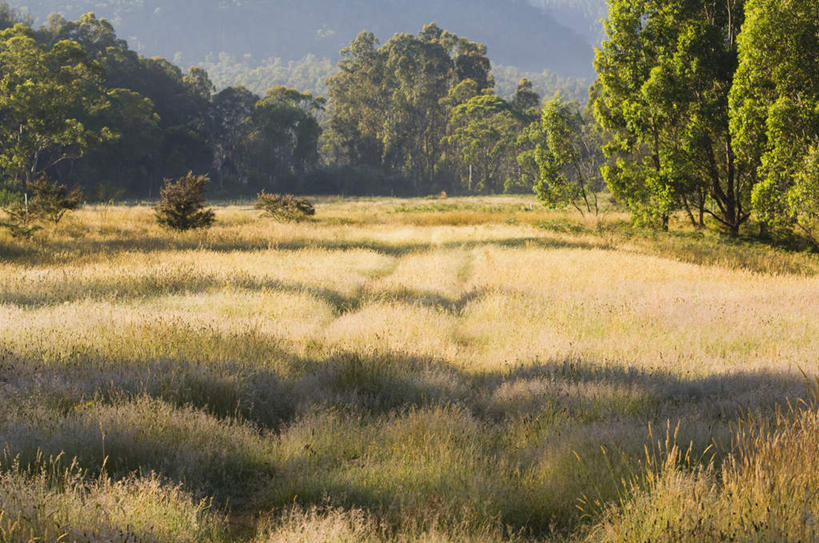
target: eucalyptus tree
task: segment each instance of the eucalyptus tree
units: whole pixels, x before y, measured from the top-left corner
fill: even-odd
[[[604,159],[602,155],[599,134],[591,120],[584,117],[582,110],[577,102],[563,102],[559,95],[544,104],[541,119],[542,138],[535,149],[535,159],[539,169],[539,177],[535,184],[535,192],[543,203],[551,207],[562,207],[570,204],[583,215],[588,214],[598,215],[600,210],[597,195],[603,186],[600,172]]]
[[[431,190],[452,167],[447,161],[447,129],[453,106],[450,93],[463,82],[470,81],[478,94],[494,85],[485,46],[455,35],[432,24],[424,27],[417,35],[397,34],[381,47],[372,33],[361,33],[342,53],[338,74],[328,79],[329,117],[328,129],[323,139],[325,154],[337,164],[366,165],[401,174],[411,185],[411,192],[417,194]]]
[[[737,37],[744,19],[744,0],[611,0],[605,39],[594,63],[598,73],[595,114],[601,125],[611,133],[612,139],[605,149],[612,162],[603,169],[604,177],[614,195],[629,205],[637,220],[667,228],[670,214],[677,209],[685,209],[692,222],[698,223],[695,211],[710,215],[734,237],[750,216],[750,199],[755,177],[754,169],[737,161],[733,137],[729,127],[728,97],[737,65]]]
[[[102,87],[103,73],[101,66],[90,59],[81,46],[76,42],[64,40],[50,46],[37,42],[34,33],[28,26],[18,24],[0,33],[0,167],[7,176],[24,188],[44,171],[64,161],[82,156],[95,145],[114,136],[106,126],[95,131],[84,124],[82,119],[107,105],[106,96]]]
[[[449,146],[449,154],[462,189],[469,193],[501,193],[519,176],[517,161],[517,137],[526,124],[508,102],[491,93],[482,93],[476,95],[453,109],[450,117],[448,134],[446,141]]]
[[[746,7],[746,20],[739,38],[739,66],[731,93],[731,132],[734,138],[739,162],[759,178],[753,193],[753,208],[764,222],[771,225],[795,226],[812,240],[819,249],[819,110],[819,3],[814,0],[748,0]]]

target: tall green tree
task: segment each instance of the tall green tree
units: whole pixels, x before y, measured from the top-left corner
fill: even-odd
[[[495,94],[485,93],[476,95],[453,109],[449,123],[449,134],[446,139],[449,146],[449,155],[462,189],[469,193],[500,193],[519,176],[517,165],[517,137],[524,126],[522,119],[515,113],[510,105]]]
[[[379,42],[372,32],[361,32],[341,53],[341,59],[338,64],[338,73],[326,80],[330,109],[330,117],[324,147],[326,153],[335,164],[381,166],[383,151],[383,115],[389,105],[389,101],[385,83],[385,57],[379,50]]]
[[[245,146],[253,130],[253,115],[255,106],[260,98],[243,87],[229,87],[216,94],[213,98],[211,122],[214,148],[214,161],[213,166],[215,177],[220,189],[224,189],[231,179],[235,184],[244,185],[248,183]]]
[[[542,97],[534,88],[533,81],[523,77],[518,84],[517,89],[511,101],[511,105],[518,115],[524,125],[517,135],[516,141],[517,149],[518,176],[507,181],[504,192],[516,192],[531,193],[540,175],[539,168],[536,158],[538,145],[542,142],[543,135],[540,123],[540,108]]]
[[[45,26],[35,33],[39,41],[50,46],[66,39],[78,43],[90,58],[103,68],[105,88],[118,95],[112,98],[112,107],[93,118],[85,119],[85,123],[91,125],[107,122],[113,131],[121,135],[121,142],[109,142],[87,159],[72,164],[69,170],[76,179],[64,179],[69,181],[94,179],[102,194],[125,192],[132,194],[157,196],[161,178],[181,176],[190,170],[203,172],[212,167],[216,133],[211,114],[211,95],[213,87],[206,73],[195,66],[187,74],[164,58],[144,58],[130,49],[125,41],[118,38],[112,25],[104,19],[97,18],[93,13],[87,13],[74,22],[53,14]],[[73,177],[60,170],[60,178]],[[118,189],[104,188],[111,184]],[[152,111],[145,111],[149,104]]]
[[[676,209],[685,209],[693,222],[697,223],[694,208],[712,217],[734,237],[750,215],[750,197],[754,179],[754,172],[737,161],[729,125],[728,97],[737,63],[737,36],[744,19],[744,0],[611,0],[607,36],[594,62],[599,75],[596,85],[595,114],[602,126],[612,133],[612,141],[605,148],[613,163],[604,168],[604,176],[613,193],[631,207],[637,219],[667,228],[670,214]]]
[[[572,206],[582,214],[599,214],[597,194],[603,185],[600,172],[604,159],[595,127],[590,119],[584,117],[577,102],[563,102],[559,95],[544,104],[541,119],[542,141],[537,146],[535,156],[540,175],[535,185],[535,192],[543,203],[551,207]]]
[[[283,87],[274,87],[259,101],[255,104],[252,118],[253,128],[248,138],[246,151],[252,174],[259,186],[281,191],[293,188],[288,185],[318,163],[317,144],[321,131],[315,115],[324,108],[324,100],[296,90]]]
[[[819,223],[815,220],[819,202],[817,160],[819,145],[819,12],[819,3],[812,0],[748,0],[746,7],[746,20],[739,38],[739,64],[731,94],[731,132],[736,142],[738,162],[759,178],[753,193],[753,207],[765,224],[795,226],[819,246]]]
[[[423,184],[433,179],[440,155],[440,142],[445,133],[447,120],[445,107],[440,103],[447,95],[454,78],[454,63],[440,40],[442,36],[425,28],[420,38],[407,34],[396,35],[384,45],[386,83],[390,106],[385,113],[383,163],[389,168],[400,171],[412,180],[414,192],[419,193]]]
[[[79,44],[71,41],[60,41],[49,47],[37,42],[33,31],[25,25],[19,24],[0,33],[0,167],[6,175],[24,187],[42,172],[67,160],[83,156],[91,147],[114,136],[106,127],[92,131],[80,120],[106,105],[105,94],[101,86],[103,73],[100,65],[91,60]]]
[[[332,160],[340,164],[366,165],[398,173],[410,182],[412,193],[419,194],[443,185],[451,164],[445,164],[447,127],[453,105],[449,91],[468,80],[478,93],[494,85],[485,47],[443,30],[433,23],[424,27],[418,35],[398,34],[381,47],[371,33],[362,33],[343,51],[338,74],[327,80],[330,119],[324,146]]]

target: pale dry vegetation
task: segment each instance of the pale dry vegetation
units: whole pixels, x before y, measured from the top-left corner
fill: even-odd
[[[0,479],[0,541],[94,541],[501,541],[579,538],[612,541],[656,541],[654,526],[706,510],[705,523],[689,540],[718,539],[732,518],[758,521],[757,508],[773,507],[763,532],[749,532],[753,524],[730,524],[737,540],[780,541],[798,524],[801,536],[816,536],[816,418],[803,374],[819,375],[819,260],[813,255],[725,241],[709,233],[673,237],[637,235],[624,228],[623,217],[611,211],[600,224],[531,206],[531,198],[319,201],[315,220],[284,224],[260,218],[250,205],[216,207],[217,224],[208,231],[172,233],[155,226],[149,207],[88,207],[28,242],[0,237],[0,448],[5,450]],[[669,420],[680,432],[647,461],[643,445],[652,441],[648,426],[664,427]],[[60,454],[70,469],[42,460]]]

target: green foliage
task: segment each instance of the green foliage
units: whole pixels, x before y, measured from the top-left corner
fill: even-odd
[[[91,146],[114,137],[105,126],[96,131],[87,127],[79,118],[105,106],[105,99],[99,88],[102,78],[102,70],[100,65],[90,60],[80,44],[63,40],[49,46],[38,43],[31,29],[24,25],[19,24],[0,33],[0,167],[11,179],[24,186],[45,170],[54,167],[64,161],[81,157]]]
[[[49,222],[57,225],[67,212],[78,209],[82,203],[83,193],[77,188],[69,191],[65,186],[50,180],[44,173],[37,180],[30,183],[28,187],[33,195],[30,200],[27,193],[22,197],[16,196],[3,210],[8,217],[6,221],[0,221],[0,226],[8,229],[13,236],[19,238],[30,238],[35,232],[42,230],[42,226],[36,223]]]
[[[83,194],[81,190],[77,188],[69,191],[65,186],[51,180],[45,174],[29,185],[33,195],[29,210],[33,216],[58,224],[67,212],[78,209],[82,204]]]
[[[167,178],[161,192],[161,199],[155,209],[156,218],[158,223],[172,229],[182,231],[193,229],[207,228],[211,226],[215,220],[215,215],[212,209],[204,209],[205,203],[203,194],[205,186],[210,180],[207,175],[195,175],[190,171],[188,174],[174,181]]]
[[[406,34],[396,35],[380,48],[374,34],[363,32],[343,51],[338,73],[327,81],[331,115],[325,141],[328,155],[339,164],[367,165],[397,172],[411,180],[413,192],[417,194],[434,192],[448,123],[447,99],[452,89],[468,80],[472,80],[477,93],[493,84],[485,46],[470,41],[445,31],[434,25],[425,26],[417,36]]]
[[[815,249],[819,250],[819,147],[811,148],[787,193],[786,204],[787,215],[792,218],[798,228],[808,237]]]
[[[42,229],[40,225],[36,224],[36,217],[31,211],[27,198],[15,200],[2,209],[7,216],[7,220],[0,221],[0,227],[7,229],[12,236],[16,238],[27,239],[31,238],[33,234]]]
[[[260,185],[276,186],[276,182],[304,174],[318,162],[318,138],[322,132],[315,117],[324,108],[324,100],[296,90],[283,87],[276,87],[268,91],[264,98],[256,102],[251,118],[252,126],[246,145],[247,160],[253,165],[247,170],[247,175],[258,180]]]
[[[448,135],[445,140],[448,145],[448,157],[452,162],[463,189],[468,193],[501,193],[518,174],[516,157],[517,153],[516,140],[517,136],[524,126],[524,122],[515,114],[510,105],[494,94],[479,94],[454,108],[450,116]]]
[[[298,60],[286,60],[278,57],[255,62],[245,58],[231,55],[227,53],[220,53],[215,59],[211,58],[202,63],[218,88],[241,86],[256,94],[263,95],[268,89],[279,86],[299,89],[317,96],[326,94],[325,80],[336,72],[335,63],[329,58],[322,58],[309,54]]]
[[[541,119],[542,141],[536,148],[535,158],[540,174],[534,188],[539,199],[548,206],[555,207],[571,205],[583,214],[588,213],[599,214],[599,208],[596,192],[601,189],[600,168],[603,161],[600,150],[600,141],[596,139],[597,133],[593,124],[582,116],[579,105],[575,102],[566,103],[558,96],[544,104]]]
[[[315,215],[315,207],[307,198],[297,198],[292,195],[268,194],[262,191],[258,196],[254,206],[257,209],[262,210],[264,214],[275,219],[285,221],[297,221]]]
[[[519,112],[524,115],[531,116],[536,116],[536,111],[539,107],[541,103],[541,95],[534,90],[534,84],[528,78],[522,78],[519,83],[516,91],[510,102],[513,107]]]
[[[816,244],[816,149],[819,143],[819,61],[814,53],[819,47],[819,4],[810,0],[784,2],[765,0],[749,0],[746,5],[746,21],[739,39],[739,65],[730,98],[731,110],[731,134],[737,142],[737,155],[740,166],[751,171],[759,180],[753,194],[753,205],[761,220],[772,226],[795,226]]]
[[[667,227],[670,213],[676,209],[685,209],[692,222],[702,225],[702,216],[707,212],[734,237],[749,217],[750,197],[754,182],[752,171],[738,167],[728,126],[728,96],[737,62],[736,38],[743,20],[743,0],[723,2],[675,0],[658,4],[648,0],[613,0],[610,4],[610,17],[606,24],[607,38],[598,52],[595,65],[599,75],[594,90],[595,118],[613,135],[605,153],[613,160],[604,171],[604,176],[613,194],[630,207],[636,219]],[[694,206],[700,218],[694,216]]]

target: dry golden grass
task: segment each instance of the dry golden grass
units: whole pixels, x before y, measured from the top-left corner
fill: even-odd
[[[702,451],[715,441],[718,465],[679,472],[669,469],[630,493],[642,512],[663,506],[655,489],[672,487],[704,504],[745,490],[744,475],[716,477],[717,470],[745,474],[741,461],[771,456],[780,429],[762,431],[781,403],[807,394],[801,372],[819,375],[819,259],[813,255],[723,240],[712,234],[638,236],[623,228],[624,217],[612,211],[599,222],[538,208],[530,197],[433,200],[320,200],[315,221],[281,224],[262,218],[249,206],[217,207],[217,225],[209,231],[174,234],[155,226],[149,207],[90,206],[25,244],[0,234],[0,394],[0,448],[5,449],[6,484],[0,481],[0,529],[0,541],[28,541],[10,519],[21,509],[4,497],[3,483],[69,509],[57,523],[31,522],[25,533],[51,537],[61,530],[79,541],[101,541],[120,520],[71,512],[87,502],[134,504],[174,503],[181,516],[159,535],[136,528],[116,540],[170,541],[189,528],[189,540],[318,541],[477,541],[563,538],[588,531],[607,540],[633,540],[628,511],[620,478],[640,469],[649,424],[680,423],[680,441]],[[27,466],[37,462],[38,452],[75,458],[89,474],[48,487]],[[753,446],[731,447],[731,425],[755,412]],[[601,504],[591,519],[576,507],[583,496]],[[218,529],[223,513],[233,519],[231,530]],[[816,447],[796,436],[789,447]],[[779,416],[783,429],[796,416],[792,413]],[[214,498],[209,512],[196,504]]]

